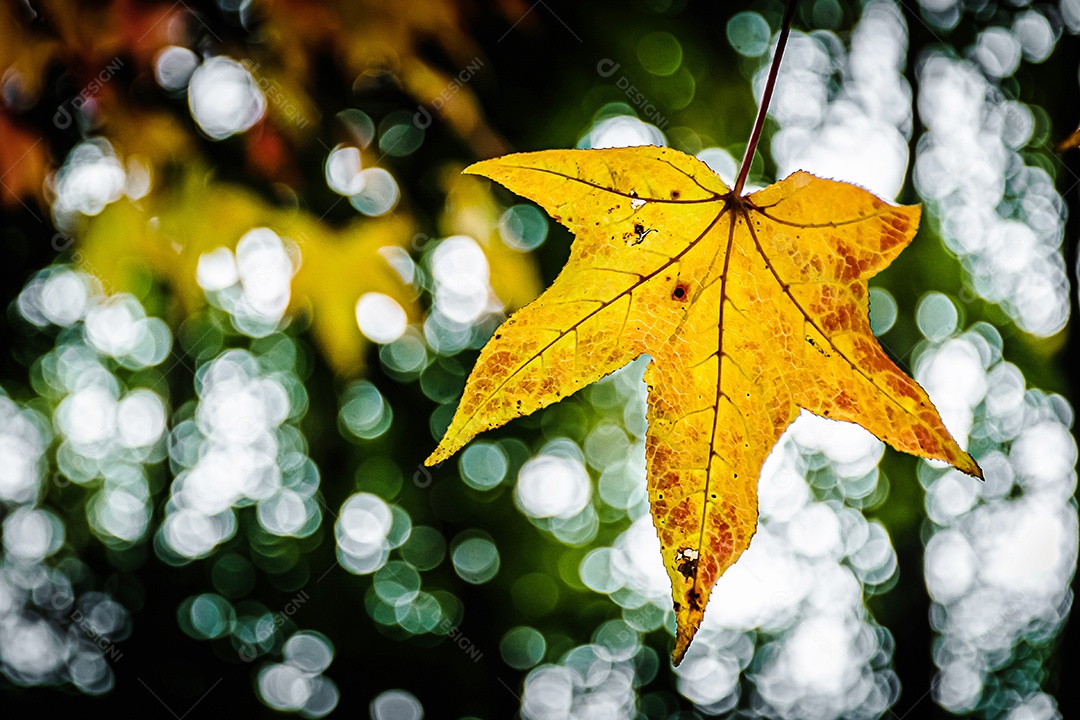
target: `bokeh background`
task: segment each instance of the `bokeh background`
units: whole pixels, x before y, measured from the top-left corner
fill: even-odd
[[[803,415],[777,445],[760,479],[761,527],[750,550],[718,584],[702,630],[680,668],[669,665],[674,617],[645,495],[643,359],[569,399],[474,441],[459,457],[427,471],[420,464],[447,425],[478,350],[501,321],[555,278],[572,238],[535,206],[459,171],[471,161],[517,150],[664,144],[698,156],[730,183],[746,143],[784,7],[778,0],[713,4],[658,0],[611,3],[328,0],[9,0],[0,5],[0,199],[4,320],[0,333],[0,707],[14,717],[44,710],[165,717],[446,718],[790,718],[967,717],[1036,720],[1077,715],[1069,614],[1077,551],[1074,415],[1065,368],[1080,359],[1071,333],[1080,169],[1075,150],[1054,151],[1079,123],[1080,0],[802,0],[750,183],[758,188],[798,168],[857,183],[892,201],[924,204],[923,226],[911,247],[871,284],[871,322],[883,345],[926,387],[951,430],[985,468],[986,482],[892,452],[860,428]]]

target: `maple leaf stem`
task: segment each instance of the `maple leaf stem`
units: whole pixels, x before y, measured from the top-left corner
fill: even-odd
[[[789,0],[782,22],[781,30],[771,64],[766,84],[751,136],[745,151],[741,164],[740,169],[733,191],[736,196],[741,196],[764,124],[765,119],[774,89],[777,76],[790,32],[795,10],[798,0]]]

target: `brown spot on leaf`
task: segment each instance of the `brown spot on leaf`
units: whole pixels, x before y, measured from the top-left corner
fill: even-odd
[[[679,474],[674,471],[668,471],[662,475],[656,483],[657,490],[665,490],[678,485],[680,478]]]
[[[675,558],[677,563],[677,570],[681,575],[688,580],[692,579],[697,571],[699,559],[699,554],[697,550],[689,547],[684,547],[678,551]]]
[[[891,373],[886,376],[886,382],[891,390],[896,394],[917,401],[920,399],[918,394],[905,378]]]
[[[690,604],[691,610],[696,611],[702,610],[700,592],[695,588],[695,589],[690,590],[687,596]]]
[[[886,230],[880,237],[880,248],[882,252],[887,251],[904,242],[905,238],[903,234]]]

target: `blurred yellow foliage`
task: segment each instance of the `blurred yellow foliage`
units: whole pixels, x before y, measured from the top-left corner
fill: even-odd
[[[417,293],[388,263],[383,247],[407,253],[416,230],[406,201],[383,219],[358,218],[339,229],[297,207],[306,181],[297,157],[302,151],[325,155],[336,142],[317,136],[328,128],[313,96],[319,84],[317,57],[331,56],[356,94],[382,86],[388,78],[412,98],[420,127],[438,117],[481,157],[504,152],[505,144],[485,122],[469,82],[484,62],[466,26],[473,7],[468,0],[432,0],[421,3],[388,4],[374,0],[263,0],[244,10],[260,41],[246,44],[222,39],[199,9],[169,0],[115,0],[74,3],[44,0],[31,6],[6,3],[0,8],[0,73],[5,79],[5,95],[0,101],[0,203],[14,207],[27,196],[54,203],[58,191],[48,150],[52,130],[106,138],[139,189],[107,206],[101,214],[74,222],[77,259],[112,292],[145,290],[146,271],[169,287],[176,298],[173,320],[178,323],[207,303],[195,274],[201,254],[222,247],[233,250],[247,231],[266,226],[299,250],[300,262],[292,280],[289,312],[310,315],[313,336],[336,373],[349,376],[361,372],[367,343],[354,317],[357,299],[365,292],[380,292],[395,299],[414,323],[423,317]],[[269,181],[287,207],[279,207],[254,191],[215,179],[214,162],[182,104],[156,94],[155,61],[170,46],[188,47],[199,61],[215,54],[234,57],[245,66],[266,99],[266,115],[233,144],[240,143],[241,169],[257,182]],[[489,257],[493,290],[511,310],[526,304],[541,291],[532,258],[503,244],[496,229],[500,209],[488,190],[471,178],[445,183],[450,200],[443,214],[442,230],[475,236]],[[50,99],[58,106],[46,109],[55,127],[43,127],[28,114],[50,96],[44,80],[59,67],[72,97]],[[350,137],[347,123],[330,131],[361,147],[363,168],[376,167],[382,159],[372,137]],[[529,8],[519,0],[508,0],[500,11],[515,23]],[[450,62],[430,61],[432,45]]]
[[[123,199],[108,206],[100,215],[89,219],[80,237],[80,260],[85,269],[97,276],[110,292],[131,291],[138,287],[143,266],[175,291],[182,319],[206,304],[203,289],[196,283],[196,271],[201,254],[223,247],[233,251],[245,232],[266,226],[300,251],[299,265],[292,280],[289,312],[310,314],[313,336],[336,373],[353,376],[362,370],[368,342],[360,332],[355,316],[355,304],[362,294],[373,290],[396,299],[412,323],[421,317],[415,291],[405,283],[379,250],[388,247],[405,248],[415,229],[409,221],[398,216],[356,220],[340,230],[333,230],[306,211],[275,208],[243,187],[201,178],[192,172],[175,191],[137,201]]]
[[[465,25],[472,3],[459,0],[426,0],[422,2],[388,3],[381,0],[329,0],[319,3],[302,0],[281,0],[258,4],[255,11],[265,16],[268,44],[267,65],[277,65],[279,77],[312,80],[311,58],[318,52],[328,52],[336,58],[340,66],[354,76],[354,89],[362,90],[383,75],[391,77],[421,105],[417,110],[443,119],[481,158],[506,152],[506,142],[486,124],[475,95],[467,85],[474,67],[484,62]],[[434,65],[421,50],[426,43],[438,47],[458,69],[455,75]],[[529,11],[527,3],[511,0],[500,9],[513,23]]]
[[[477,240],[489,260],[491,288],[509,312],[522,307],[537,297],[542,290],[541,278],[535,266],[524,253],[506,245],[499,232],[498,223],[502,208],[493,197],[490,183],[462,174],[460,166],[448,167],[443,173],[441,180],[447,199],[440,222],[440,231],[445,235],[466,235]]]

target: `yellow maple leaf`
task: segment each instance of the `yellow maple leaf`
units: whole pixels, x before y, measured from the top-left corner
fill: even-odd
[[[503,324],[481,352],[452,423],[428,464],[444,461],[477,434],[555,402],[646,353],[652,358],[645,375],[649,388],[646,448],[650,504],[672,590],[678,631],[672,660],[679,664],[699,626],[715,580],[748,548],[757,523],[757,481],[766,456],[802,408],[826,418],[856,422],[898,450],[945,462],[981,478],[977,463],[950,435],[924,390],[889,359],[870,330],[867,279],[889,264],[916,234],[920,208],[891,205],[858,187],[800,172],[744,198],[733,192],[701,161],[668,148],[640,147],[601,150],[548,151],[508,156],[475,164],[465,171],[486,176],[537,202],[576,234],[569,261],[549,289]]]

